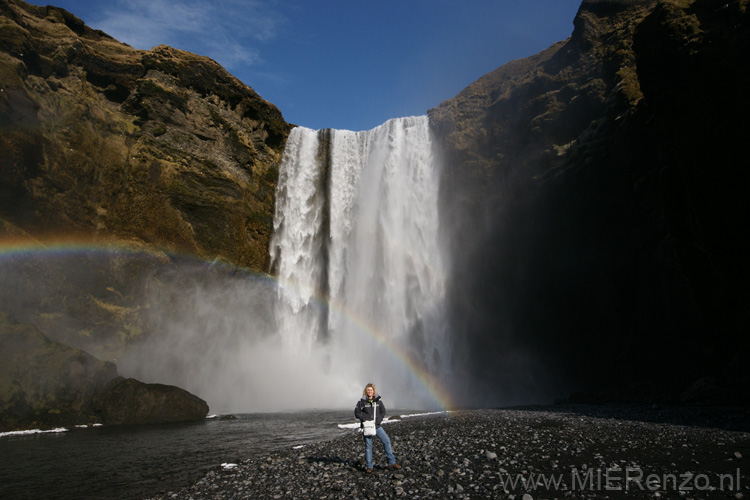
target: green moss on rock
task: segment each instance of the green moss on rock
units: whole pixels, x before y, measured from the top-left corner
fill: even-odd
[[[0,216],[40,239],[62,227],[67,231],[99,238],[134,238],[148,244],[189,251],[209,260],[220,255],[231,262],[264,271],[268,263],[268,237],[247,238],[243,231],[255,222],[248,219],[242,204],[251,199],[254,211],[271,212],[274,200],[268,189],[266,172],[279,162],[290,126],[277,109],[210,59],[160,45],[150,51],[138,51],[84,25],[78,18],[54,7],[40,8],[18,1],[2,3],[0,47],[0,86],[6,90],[0,98],[0,125],[14,132],[2,134],[3,158],[0,162],[4,199],[0,204]],[[248,261],[236,261],[248,255],[254,256]]]

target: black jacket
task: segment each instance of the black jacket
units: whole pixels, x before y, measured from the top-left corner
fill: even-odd
[[[355,417],[362,422],[373,419],[374,407],[377,406],[376,419],[376,427],[380,427],[382,421],[385,415],[386,410],[380,396],[376,393],[373,398],[373,400],[368,400],[366,395],[364,396],[358,401],[354,411]]]

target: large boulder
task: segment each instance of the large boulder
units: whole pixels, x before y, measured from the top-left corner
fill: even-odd
[[[0,430],[7,430],[100,422],[94,403],[98,395],[117,375],[116,367],[112,363],[101,361],[81,350],[51,341],[33,326],[11,323],[4,314],[0,314]]]
[[[133,379],[118,377],[116,365],[100,360],[82,350],[52,341],[33,326],[14,323],[0,312],[0,431],[34,428],[46,428],[94,423],[115,424],[139,424],[185,422],[205,419],[209,406],[201,399],[178,387],[159,384],[146,384]]]
[[[100,411],[104,423],[112,425],[129,424],[140,424],[171,423],[197,421],[205,419],[209,409],[207,403],[200,398],[180,388],[174,386],[161,384],[148,384],[129,378],[115,380],[105,391],[102,397]]]

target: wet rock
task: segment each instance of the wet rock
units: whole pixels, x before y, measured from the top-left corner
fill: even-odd
[[[0,312],[0,381],[0,431],[5,431],[37,427],[54,427],[100,421],[96,413],[96,396],[111,381],[117,377],[117,370],[114,364],[102,361],[82,350],[52,341],[35,327],[11,322],[4,313]]]
[[[116,380],[106,389],[101,402],[101,414],[105,424],[142,424],[186,422],[204,420],[208,412],[208,405],[204,400],[182,389],[175,386],[161,384],[147,384],[131,378]]]

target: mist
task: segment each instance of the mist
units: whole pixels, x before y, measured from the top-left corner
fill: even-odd
[[[117,362],[121,374],[145,381],[178,385],[205,399],[214,413],[279,411],[315,407],[337,408],[346,406],[357,390],[348,386],[346,380],[334,376],[323,369],[324,353],[322,349],[297,349],[285,344],[277,334],[275,314],[276,287],[272,277],[241,271],[233,275],[211,269],[197,271],[183,268],[146,283],[147,325],[151,333],[146,341],[129,347]]]
[[[347,327],[348,341],[298,342],[283,337],[279,332],[278,312],[287,306],[279,297],[281,285],[271,276],[239,270],[231,273],[224,269],[208,265],[198,268],[181,266],[147,279],[144,284],[145,324],[150,333],[147,339],[131,346],[115,361],[122,375],[151,383],[165,383],[182,387],[206,400],[214,413],[288,411],[315,408],[352,409],[366,383],[374,381],[387,398],[390,407],[438,409],[440,404],[391,350],[369,334],[365,328],[344,317],[332,307],[319,304],[312,306],[318,309],[325,308]]]
[[[169,383],[183,387],[206,399],[213,411],[278,411],[311,408],[352,408],[366,383],[374,383],[389,405],[401,408],[443,408],[452,404],[448,395],[455,383],[445,321],[445,261],[439,238],[437,200],[439,173],[433,154],[427,117],[396,119],[368,132],[292,130],[280,168],[274,234],[271,246],[272,265],[278,280],[266,276],[214,278],[206,275],[161,277],[158,284],[147,284],[148,329],[152,332],[146,342],[132,347],[117,361],[123,373],[146,381]]]
[[[352,409],[366,383],[374,383],[390,408],[431,410],[462,406],[493,406],[543,401],[560,388],[546,374],[550,367],[524,342],[503,308],[513,307],[513,295],[492,267],[499,259],[491,253],[504,245],[491,232],[498,219],[476,217],[453,209],[442,196],[440,152],[432,139],[427,116],[393,120],[369,132],[297,129],[291,134],[280,170],[274,235],[271,244],[272,276],[216,262],[205,262],[155,251],[110,247],[78,248],[69,256],[46,252],[5,265],[3,300],[17,320],[35,325],[51,339],[86,350],[101,359],[115,362],[121,375],[146,382],[177,385],[206,400],[212,413],[292,411],[313,408]]]

